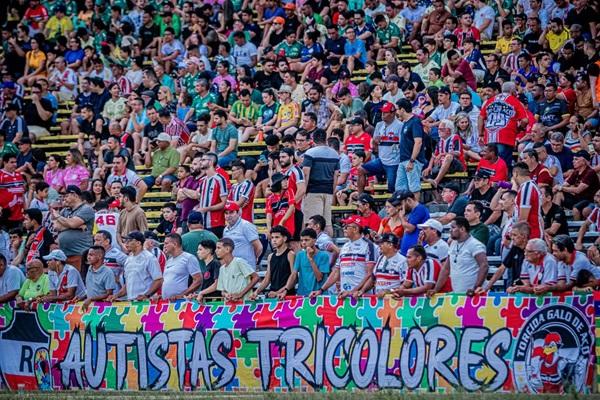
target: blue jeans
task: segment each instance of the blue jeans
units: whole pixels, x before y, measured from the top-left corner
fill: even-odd
[[[367,172],[368,176],[378,175],[385,174],[387,178],[388,189],[389,193],[394,193],[395,189],[396,178],[398,169],[398,165],[387,165],[383,164],[379,158],[375,158],[361,166]]]
[[[143,178],[143,180],[146,184],[148,188],[149,189],[154,186],[156,179],[154,176],[150,175],[147,176]],[[161,179],[166,180],[167,180],[173,183],[177,181],[177,179],[175,175],[166,175]]]
[[[510,146],[503,144],[499,143],[495,143],[498,149],[498,156],[504,160],[507,166],[509,173],[509,175],[512,170],[513,162],[514,161],[513,154],[514,148]]]
[[[234,153],[230,153],[226,155],[219,158],[218,161],[218,165],[224,168],[229,166],[233,161],[237,159],[237,155]]]

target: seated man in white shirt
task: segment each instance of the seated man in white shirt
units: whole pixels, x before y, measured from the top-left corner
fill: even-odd
[[[15,299],[21,287],[25,280],[25,277],[18,267],[8,265],[6,257],[0,253],[0,304],[8,302]]]
[[[86,289],[80,273],[74,266],[66,263],[67,258],[62,250],[57,249],[52,251],[47,255],[42,258],[48,262],[50,286],[49,284],[50,293],[40,300],[44,302],[54,302],[71,301],[77,299],[82,299],[86,297]]]
[[[514,285],[506,290],[508,294],[518,293],[523,293],[541,295],[553,290],[557,284],[558,278],[558,266],[556,260],[552,255],[548,253],[548,248],[545,241],[541,239],[530,239],[525,248],[525,260],[522,267],[521,274],[522,285]]]

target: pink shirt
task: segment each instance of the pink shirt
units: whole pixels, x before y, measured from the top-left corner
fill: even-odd
[[[46,171],[45,182],[51,187],[57,191],[60,187],[64,188],[66,186],[64,180],[64,175],[65,171],[61,169],[57,169],[56,171],[48,170]]]
[[[228,81],[231,85],[232,91],[238,90],[237,89],[237,82],[233,76],[232,78],[232,76],[228,74],[224,76],[222,75],[217,75],[213,80],[213,84],[218,86],[221,82],[226,81]]]
[[[65,187],[70,185],[74,185],[80,187],[82,182],[89,178],[89,172],[86,167],[81,165],[77,165],[73,167],[69,167],[65,168],[64,173],[64,179],[63,177]]]

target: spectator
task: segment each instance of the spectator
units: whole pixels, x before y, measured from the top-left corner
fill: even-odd
[[[113,272],[104,264],[105,258],[105,251],[103,247],[94,245],[89,249],[87,257],[87,262],[89,266],[88,272],[86,278],[86,294],[87,296],[82,306],[84,310],[88,308],[91,303],[95,301],[101,301],[107,299],[117,288]]]
[[[214,117],[213,121],[215,125],[212,132],[211,148],[211,152],[216,152],[218,157],[219,166],[224,167],[228,166],[237,157],[238,135],[237,131],[233,125],[227,121],[227,113],[221,110],[214,111]]]
[[[3,163],[3,167],[0,171],[0,217],[7,228],[16,227],[23,218],[24,198],[25,190],[25,182],[23,176],[17,170],[17,156],[11,153],[5,153],[2,158]]]
[[[258,236],[258,232],[255,225],[242,219],[239,206],[232,202],[227,202],[225,209],[225,219],[227,224],[223,232],[223,237],[231,240],[235,247],[231,249],[234,257],[239,258],[243,260],[255,270],[260,256],[262,254],[263,248]]]
[[[86,297],[86,289],[79,270],[67,262],[67,257],[61,249],[56,249],[43,258],[48,263],[49,275],[49,294],[39,299],[44,302],[65,302],[82,299]]]
[[[600,189],[595,192],[594,198],[594,209],[591,213],[586,219],[583,223],[578,232],[576,244],[576,248],[579,252],[583,250],[583,242],[585,235],[590,228],[591,224],[596,224],[597,227],[600,222]],[[596,243],[600,243],[600,238],[596,239]]]
[[[140,231],[132,230],[123,238],[124,246],[129,254],[126,261],[124,269],[124,279],[125,283],[117,293],[112,295],[107,298],[108,301],[116,301],[122,298],[129,300],[139,301],[148,299],[158,291],[161,287],[163,279],[157,260],[150,252],[144,249],[145,236]]]
[[[106,185],[105,187],[108,192],[112,183],[117,181],[121,183],[123,187],[129,186],[136,188],[136,201],[140,202],[147,191],[148,187],[146,181],[139,177],[134,170],[128,168],[129,157],[120,153],[112,157],[113,168],[111,173],[106,180]]]
[[[307,187],[305,200],[304,215],[304,222],[305,224],[312,215],[323,215],[327,222],[326,231],[331,231],[331,206],[333,203],[333,195],[340,167],[339,162],[339,156],[337,152],[326,145],[326,135],[324,131],[319,129],[313,134],[314,147],[310,149],[304,154],[303,169],[304,174],[307,180]]]
[[[357,212],[361,217],[364,223],[366,228],[368,228],[372,231],[377,232],[381,223],[381,219],[377,213],[376,210],[375,200],[368,194],[364,193],[359,195],[355,203],[357,207]]]
[[[4,133],[6,141],[15,144],[19,143],[22,138],[29,137],[29,131],[27,127],[27,123],[23,117],[18,115],[20,110],[17,104],[9,103],[4,109],[4,117],[0,124],[0,130]]]
[[[124,236],[133,231],[146,231],[148,227],[146,216],[142,208],[138,204],[136,200],[136,191],[132,186],[122,187],[120,200],[122,209],[119,216],[117,231],[117,243],[124,249],[126,244],[122,241]]]
[[[176,233],[170,233],[165,237],[164,244],[164,253],[168,256],[163,276],[162,293],[162,299],[177,300],[195,292],[202,284],[202,275],[199,263],[196,256],[184,251],[182,247],[182,237]],[[191,277],[191,283],[188,282]]]
[[[198,198],[199,202],[194,209],[203,214],[203,226],[218,236],[222,236],[225,222],[224,210],[228,195],[229,190],[227,182],[223,176],[217,172],[218,158],[216,154],[211,152],[202,156],[201,161],[201,168],[204,173],[204,178],[200,180],[198,190],[199,196]]]
[[[44,266],[41,260],[37,259],[32,259],[26,266],[26,280],[23,282],[15,299],[18,307],[28,308],[30,302],[36,301],[42,297],[49,294],[49,288],[50,284],[48,275],[44,271]],[[0,259],[2,259],[1,254]]]
[[[442,201],[448,205],[448,212],[442,216],[436,219],[444,225],[449,224],[452,220],[458,216],[464,216],[464,211],[468,201],[467,197],[461,195],[459,185],[453,182],[450,182],[443,187],[441,195]]]
[[[417,244],[423,246],[426,252],[426,257],[432,259],[438,260],[440,263],[444,263],[448,257],[449,247],[447,243],[442,239],[443,225],[437,220],[431,218],[421,224],[416,225],[420,230]]]
[[[434,152],[428,166],[423,171],[423,177],[435,176],[435,179],[425,179],[431,184],[433,188],[437,188],[447,174],[453,174],[459,172],[464,172],[466,168],[466,164],[464,159],[463,144],[462,140],[456,132],[456,127],[452,121],[445,119],[440,122],[438,129],[440,136],[440,140],[437,144]]]
[[[280,225],[273,227],[270,231],[271,246],[274,252],[268,256],[267,263],[267,269],[264,277],[257,289],[251,294],[250,299],[255,300],[269,285],[269,290],[266,297],[271,298],[277,297],[280,293],[285,296],[294,294],[293,289],[288,291],[287,286],[295,260],[295,253],[289,248],[288,243],[291,236],[288,230],[284,227]]]
[[[51,245],[54,245],[54,240],[53,235],[46,226],[42,225],[43,221],[43,214],[39,209],[33,208],[29,208],[24,211],[23,222],[23,227],[28,230],[28,235],[25,241],[25,249],[24,253],[25,257],[25,262],[28,263],[35,259],[41,260],[45,256],[50,253]]]
[[[530,239],[525,248],[525,261],[523,262],[520,279],[523,285],[513,285],[507,289],[507,293],[523,293],[541,295],[553,290],[558,281],[558,268],[556,259],[548,252],[548,248],[544,240],[540,239]]]
[[[213,233],[204,229],[202,223],[203,219],[202,214],[196,211],[192,211],[187,218],[187,224],[188,232],[182,235],[182,247],[184,252],[196,255],[198,247],[202,242],[209,241],[216,243],[218,240],[217,236]],[[204,271],[206,266],[200,258],[200,268]]]
[[[234,256],[235,244],[230,238],[223,238],[217,242],[216,250],[216,254],[221,262],[221,267],[219,271],[219,278],[217,282],[217,290],[221,291],[225,301],[237,301],[247,299],[251,296],[251,289],[258,283],[259,279],[258,275],[252,267],[243,259]]]
[[[374,288],[374,292],[377,297],[382,298],[393,293],[396,293],[406,279],[407,269],[406,258],[398,252],[400,245],[398,237],[391,233],[387,233],[382,235],[378,242],[379,244],[380,255],[374,268],[374,273],[364,286],[354,294],[358,297]]]
[[[481,218],[483,211],[483,207],[481,203],[477,201],[470,201],[465,208],[464,216],[467,220],[469,222],[470,228],[469,230],[472,237],[478,240],[483,244],[487,246],[488,241],[489,237],[489,230],[486,224],[482,222]]]
[[[57,240],[61,250],[67,257],[64,261],[76,268],[78,272],[82,272],[83,262],[83,253],[93,244],[92,235],[92,230],[94,223],[95,214],[93,208],[83,201],[81,188],[71,185],[66,188],[65,196],[63,202],[65,207],[59,213],[56,209],[51,210],[51,218],[53,222],[54,229],[58,232],[58,236]]]
[[[209,297],[221,297],[221,293],[217,289],[220,268],[221,266],[220,262],[215,258],[216,243],[211,240],[202,240],[198,246],[197,252],[196,254],[200,261],[205,265],[203,274],[202,285],[198,294],[192,294],[188,295],[188,298],[195,299],[200,302],[204,300],[204,296],[211,294]]]
[[[538,155],[537,151],[533,150],[528,150],[523,153],[521,158],[524,163],[528,166],[530,172],[530,176],[533,182],[539,187],[548,185],[552,185],[553,179],[549,171],[544,165],[540,163],[538,159]]]
[[[567,218],[563,209],[553,202],[553,197],[552,188],[548,186],[542,186],[540,189],[542,196],[542,205],[541,209],[544,222],[544,239],[547,241],[557,235],[563,235],[569,233]]]
[[[558,279],[556,291],[570,290],[574,287],[580,273],[584,270],[590,271],[596,280],[600,277],[600,269],[592,266],[589,260],[584,253],[575,250],[575,245],[572,239],[568,235],[559,235],[553,238],[552,243],[552,253],[558,263]]]
[[[543,219],[541,213],[541,194],[537,185],[531,179],[529,173],[529,169],[525,163],[519,163],[515,165],[513,172],[513,188],[517,190],[516,207],[516,222],[527,222],[530,227],[530,239],[543,238]]]
[[[110,269],[113,274],[115,283],[115,291],[121,288],[121,281],[127,257],[119,248],[117,245],[117,239],[109,232],[105,230],[99,230],[94,236],[94,246],[101,246],[104,250],[104,259],[103,264]]]
[[[327,280],[330,269],[330,259],[326,251],[317,248],[317,232],[310,228],[306,228],[300,233],[301,245],[301,249],[297,254],[294,260],[293,269],[289,278],[286,284],[278,293],[278,298],[281,299],[287,295],[294,287],[297,281],[296,294],[300,296],[308,296],[320,291],[322,286]]]
[[[0,304],[3,304],[13,300],[16,298],[22,286],[25,281],[25,277],[19,268],[8,264],[6,257],[2,254],[0,254]]]
[[[590,167],[590,162],[591,158],[588,152],[584,150],[581,150],[574,155],[573,162],[574,169],[567,179],[565,184],[552,187],[555,193],[554,202],[568,209],[573,209],[575,220],[581,219],[585,207],[592,203],[596,189],[600,186],[600,180],[597,173]]]
[[[152,167],[150,175],[144,178],[143,182],[150,188],[155,185],[160,185],[162,191],[171,191],[172,184],[177,181],[175,173],[180,162],[180,153],[172,145],[171,141],[172,137],[163,132],[158,135],[154,142],[149,145],[157,150],[146,153],[145,162],[146,167]]]

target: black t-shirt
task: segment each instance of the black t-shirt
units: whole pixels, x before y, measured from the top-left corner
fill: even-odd
[[[505,70],[501,68],[494,73],[490,73],[490,71],[486,69],[483,80],[483,85],[487,85],[494,82],[498,79],[500,79],[505,82],[510,81],[511,77],[509,73]]]
[[[564,211],[561,207],[553,203],[551,207],[548,212],[549,213],[544,213],[542,208],[542,214],[544,222],[544,229],[547,229],[551,227],[553,223],[559,223],[560,227],[556,233],[556,235],[566,234],[567,235],[569,234],[568,225],[567,219]]]
[[[35,105],[31,101],[27,101],[25,105],[23,112],[23,116],[27,122],[31,126],[40,126],[49,129],[52,124],[52,117],[45,121],[41,118],[39,114]],[[43,109],[49,112],[55,112],[51,102],[45,98],[41,98],[40,103]]]
[[[144,137],[148,138],[151,141],[155,139],[162,131],[163,133],[163,125],[158,121],[154,124],[150,123],[144,126]]]
[[[291,273],[291,266],[289,262],[288,255],[290,249],[286,249],[281,255],[277,255],[276,253],[272,253],[270,260],[270,272],[271,276],[270,289],[272,291],[277,291],[285,286]]]
[[[581,27],[581,34],[586,34],[584,33],[591,34],[590,27],[590,23],[595,23],[597,17],[594,17],[596,14],[594,10],[590,7],[586,7],[579,13],[577,13],[577,9],[573,8],[568,12],[565,21],[565,27],[569,27],[574,24],[579,24]]]
[[[284,83],[278,73],[274,72],[269,75],[265,74],[264,71],[258,71],[255,76],[255,79],[257,83],[257,88],[259,91],[263,91],[268,88],[272,88],[278,90],[281,86]]]
[[[509,287],[513,285],[515,281],[519,280],[521,273],[521,269],[524,259],[524,250],[516,246],[512,246],[509,251],[505,257],[502,261],[502,264],[508,269],[512,270],[512,280],[506,282],[506,287]]]
[[[201,290],[203,290],[211,286],[215,281],[215,280],[219,278],[219,273],[221,265],[219,261],[214,258],[211,262],[206,265],[206,270],[203,275],[203,281],[202,285]],[[209,294],[208,297],[220,297],[222,292],[216,291]]]
[[[157,25],[153,23],[150,27],[142,26],[139,31],[139,34],[141,42],[141,48],[143,49],[152,43],[153,39],[160,36],[160,29]]]
[[[539,121],[546,127],[553,126],[561,122],[564,115],[569,113],[568,107],[565,101],[557,98],[550,102],[546,100],[540,103],[537,114],[539,115]],[[567,128],[562,128],[561,131],[563,131]]]
[[[484,193],[486,194],[482,194],[478,189],[474,189],[469,200],[474,201],[478,201],[484,206],[484,210],[481,216],[481,221],[485,222],[489,218],[492,213],[490,206],[491,202],[497,191],[495,188],[491,188]],[[500,217],[498,223],[502,221]]]
[[[342,71],[346,71],[349,74],[348,70],[344,67],[342,67],[336,72],[332,71],[331,68],[327,67],[324,71],[323,76],[327,81],[328,83],[332,83],[337,81]]]
[[[425,86],[421,79],[419,75],[413,72],[411,72],[408,82],[412,83],[417,89],[418,93],[424,90]],[[398,84],[399,87],[402,87],[406,81],[405,77],[400,77],[400,80]]]
[[[118,153],[120,155],[127,157],[128,161],[126,168],[133,171],[135,171],[135,165],[131,156],[128,150],[124,148],[121,148]],[[105,151],[103,157],[105,164],[112,164],[114,160],[115,154],[111,151]]]
[[[531,54],[536,54],[542,50],[542,46],[539,43],[539,38],[542,32],[538,33],[530,32],[523,37],[523,41],[525,46],[525,49]]]
[[[339,37],[335,40],[330,38],[326,39],[325,44],[325,50],[329,53],[340,56],[344,55],[344,49],[346,41],[344,37]]]
[[[282,30],[280,33],[274,32],[270,35],[269,40],[269,44],[271,47],[275,47],[284,41],[286,37],[286,31]],[[259,39],[260,41],[260,36]]]

